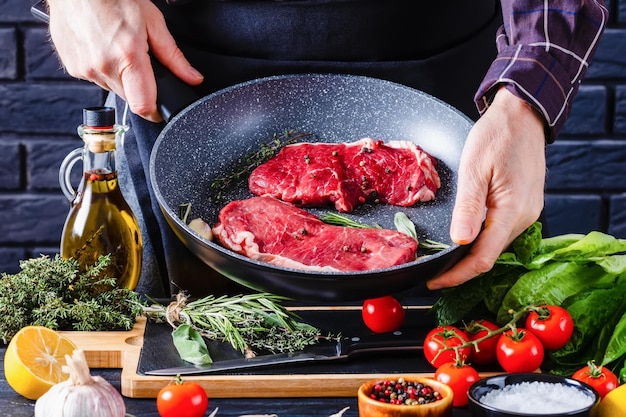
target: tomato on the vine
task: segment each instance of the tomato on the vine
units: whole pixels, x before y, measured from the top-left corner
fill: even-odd
[[[467,337],[463,331],[454,326],[437,326],[426,335],[423,348],[427,361],[437,368],[447,362],[457,362],[457,350],[459,355],[458,359],[464,361],[468,359],[472,350],[469,345],[461,348],[455,349],[454,348],[464,344],[468,342]],[[442,350],[447,348],[453,349]]]
[[[543,361],[544,357],[544,349],[542,343],[534,334],[523,328],[515,328],[506,331],[499,337],[496,352],[498,362],[506,372],[512,373],[527,372],[532,372],[539,368]]]
[[[573,318],[565,308],[553,305],[546,305],[539,307],[529,313],[526,319],[526,328],[536,336],[542,343],[545,349],[550,350],[556,350],[565,346],[573,334],[574,326]]]
[[[400,302],[392,296],[384,296],[382,297],[368,299],[363,302],[362,311],[362,317],[365,324],[371,331],[378,333],[391,332],[399,329],[403,324],[405,317],[405,312]]]
[[[175,382],[164,387],[158,392],[156,403],[158,412],[161,417],[203,417],[208,407],[208,398],[203,388],[198,384],[193,382],[183,381],[178,374]]]
[[[455,362],[447,362],[438,367],[434,375],[435,379],[449,386],[453,392],[453,406],[458,407],[464,406],[468,404],[468,392],[469,388],[472,384],[480,379],[478,372],[472,367],[466,364],[462,361],[457,361]]]
[[[470,362],[473,364],[477,364],[482,365],[495,363],[497,359],[496,356],[496,349],[499,335],[494,335],[472,346],[470,357]],[[478,320],[474,320],[467,324],[464,329],[467,336],[470,341],[474,341],[486,337],[489,333],[489,331],[494,331],[499,329],[498,325],[490,321],[483,319]]]
[[[583,382],[591,386],[598,391],[599,395],[603,398],[612,390],[616,388],[619,384],[618,377],[610,370],[605,367],[595,365],[594,361],[590,361],[587,365],[575,372],[572,376],[573,379]]]

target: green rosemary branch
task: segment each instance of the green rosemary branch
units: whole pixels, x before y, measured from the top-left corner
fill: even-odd
[[[320,219],[325,223],[339,226],[357,228],[382,228],[378,225],[370,225],[361,223],[346,216],[338,213],[332,212],[327,212],[320,215]]]
[[[309,345],[315,344],[323,337],[333,338],[331,335],[322,336],[320,330],[299,320],[298,316],[281,305],[286,298],[266,293],[220,297],[208,296],[190,302],[184,293],[179,293],[174,301],[168,306],[157,303],[144,307],[144,315],[159,322],[168,322],[174,329],[182,324],[186,324],[208,339],[226,341],[243,354],[249,356],[259,351],[275,353],[298,351]]]
[[[358,222],[342,214],[332,212],[328,212],[320,215],[320,219],[325,223],[339,226],[359,228],[382,228],[378,225],[370,225]],[[394,224],[397,230],[417,239],[417,235],[414,223],[409,219],[407,215],[402,212],[397,212],[394,217]],[[419,248],[425,250],[434,252],[443,250],[449,247],[450,245],[429,239],[419,240]]]

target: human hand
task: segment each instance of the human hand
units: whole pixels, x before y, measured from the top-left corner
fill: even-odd
[[[518,235],[538,219],[543,207],[546,165],[545,154],[545,137],[543,120],[528,104],[502,87],[497,93],[491,105],[470,131],[461,158],[457,193],[450,231],[451,240],[462,245],[475,241],[468,254],[449,270],[427,282],[428,289],[436,289],[458,285],[490,270],[498,257]],[[483,218],[485,227],[481,232]]]
[[[191,85],[201,84],[203,76],[189,64],[168,30],[162,14],[150,0],[48,0],[50,20],[50,34],[59,57],[68,73],[76,78],[87,80],[115,93],[127,102],[132,112],[150,121],[159,122],[163,120],[157,109],[157,87],[148,51],[166,67],[182,80]]]

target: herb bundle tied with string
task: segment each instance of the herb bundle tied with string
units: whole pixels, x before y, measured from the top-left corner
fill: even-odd
[[[182,292],[177,294],[175,300],[168,305],[156,303],[144,308],[144,315],[158,322],[166,322],[172,325],[174,342],[182,358],[197,364],[211,363],[210,357],[204,357],[201,363],[189,358],[198,355],[197,349],[206,353],[206,348],[198,336],[209,339],[227,342],[246,357],[252,357],[261,352],[278,353],[299,351],[310,345],[318,343],[320,339],[338,337],[330,335],[322,335],[319,329],[301,321],[299,317],[281,304],[287,298],[267,293],[261,293],[215,297],[210,295],[199,299],[191,300]],[[189,339],[198,341],[200,345],[191,343]],[[185,331],[179,332],[182,327]],[[184,345],[183,349],[178,347]]]

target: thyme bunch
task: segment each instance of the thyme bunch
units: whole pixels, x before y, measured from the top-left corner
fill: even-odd
[[[116,279],[104,275],[104,271],[110,262],[110,256],[101,256],[95,264],[81,269],[78,262],[74,258],[64,259],[57,254],[53,259],[43,255],[37,258],[20,261],[21,272],[12,275],[3,273],[0,282],[0,315],[3,319],[0,323],[0,336],[4,343],[8,343],[18,330],[27,325],[38,325],[57,330],[99,331],[104,330],[129,330],[134,325],[136,317],[142,314],[142,302],[139,295],[133,291],[116,287]]]
[[[266,293],[231,296],[207,296],[190,302],[183,292],[177,294],[176,299],[167,306],[159,303],[144,307],[144,315],[159,322],[168,322],[174,329],[185,323],[208,339],[228,342],[237,350],[248,357],[260,351],[274,353],[301,351],[305,346],[317,344],[320,338],[333,336],[322,336],[320,330],[315,327],[300,321],[299,317],[280,304],[286,298]]]

